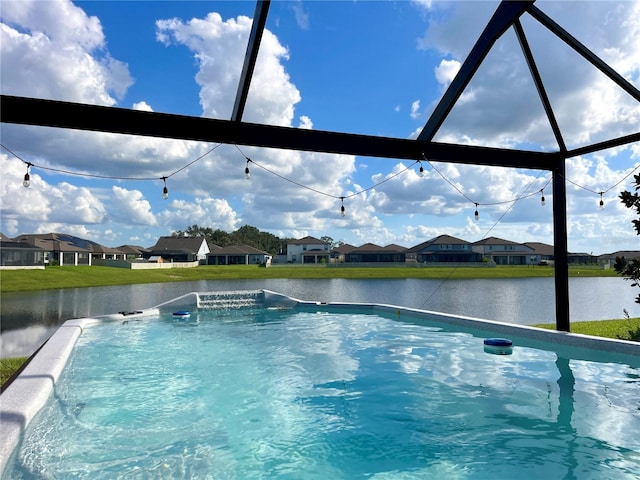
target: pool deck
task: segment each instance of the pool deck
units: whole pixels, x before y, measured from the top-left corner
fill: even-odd
[[[640,343],[574,334],[466,317],[455,316],[442,313],[381,304],[339,303],[326,303],[302,301],[266,290],[260,290],[263,305],[318,311],[344,312],[351,310],[395,317],[399,321],[421,324],[441,325],[479,336],[507,336],[513,340],[514,345],[551,350],[562,356],[565,351],[568,359],[616,362],[640,368]],[[65,322],[31,359],[19,376],[12,382],[0,396],[0,429],[2,440],[0,444],[0,475],[19,445],[30,422],[43,407],[51,396],[55,385],[64,368],[77,340],[85,328],[111,321],[125,321],[156,316],[170,308],[195,310],[198,294],[194,292],[153,308],[142,311],[71,320]],[[237,293],[233,292],[214,292],[219,293]]]

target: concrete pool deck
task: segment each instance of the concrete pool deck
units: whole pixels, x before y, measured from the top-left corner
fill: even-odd
[[[355,311],[390,316],[401,322],[440,326],[481,337],[500,335],[511,338],[515,347],[521,346],[548,350],[571,359],[621,363],[640,369],[640,343],[559,332],[480,319],[381,304],[339,303],[326,303],[302,301],[266,290],[250,291],[249,297],[257,299],[256,306],[334,312]],[[108,322],[124,322],[155,317],[164,312],[179,310],[196,310],[205,296],[234,298],[244,292],[225,292],[199,293],[194,292],[152,308],[135,312],[123,312],[116,314],[66,321],[33,357],[20,374],[0,396],[0,428],[2,435],[2,442],[0,446],[0,474],[2,473],[22,440],[28,425],[55,392],[54,388],[73,350],[77,340],[85,329]]]

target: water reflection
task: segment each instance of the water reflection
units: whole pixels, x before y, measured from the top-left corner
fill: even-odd
[[[461,280],[385,279],[354,280],[350,279],[286,279],[203,281],[68,289],[2,294],[1,308],[2,356],[29,355],[54,327],[69,319],[148,308],[192,291],[212,291],[258,289],[265,288],[303,300],[330,302],[382,303],[424,309],[518,324],[552,323],[555,317],[554,284],[550,277],[521,279]],[[635,293],[623,279],[615,277],[601,278],[570,278],[571,321],[621,318],[626,307],[633,316],[640,316],[634,297]],[[25,351],[25,344],[32,334],[34,346]],[[45,328],[27,330],[36,326]]]

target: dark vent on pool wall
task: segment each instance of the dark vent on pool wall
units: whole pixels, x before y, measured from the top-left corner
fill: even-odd
[[[197,303],[198,309],[207,310],[223,310],[261,306],[264,301],[264,294],[262,290],[256,290],[252,291],[229,291],[219,292],[199,293]]]

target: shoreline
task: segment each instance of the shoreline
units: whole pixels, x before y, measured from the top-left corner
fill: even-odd
[[[397,278],[440,279],[498,279],[521,278],[549,278],[554,276],[554,268],[550,266],[515,266],[475,267],[453,266],[443,267],[435,266],[343,267],[319,265],[293,265],[285,264],[263,268],[253,265],[200,266],[192,268],[137,270],[99,266],[74,266],[52,267],[36,270],[1,270],[0,293],[21,292],[44,290],[139,284],[211,280],[254,279],[329,279],[333,278],[352,279],[393,279]],[[596,265],[577,265],[569,267],[569,277],[618,277],[614,270],[605,270]]]

